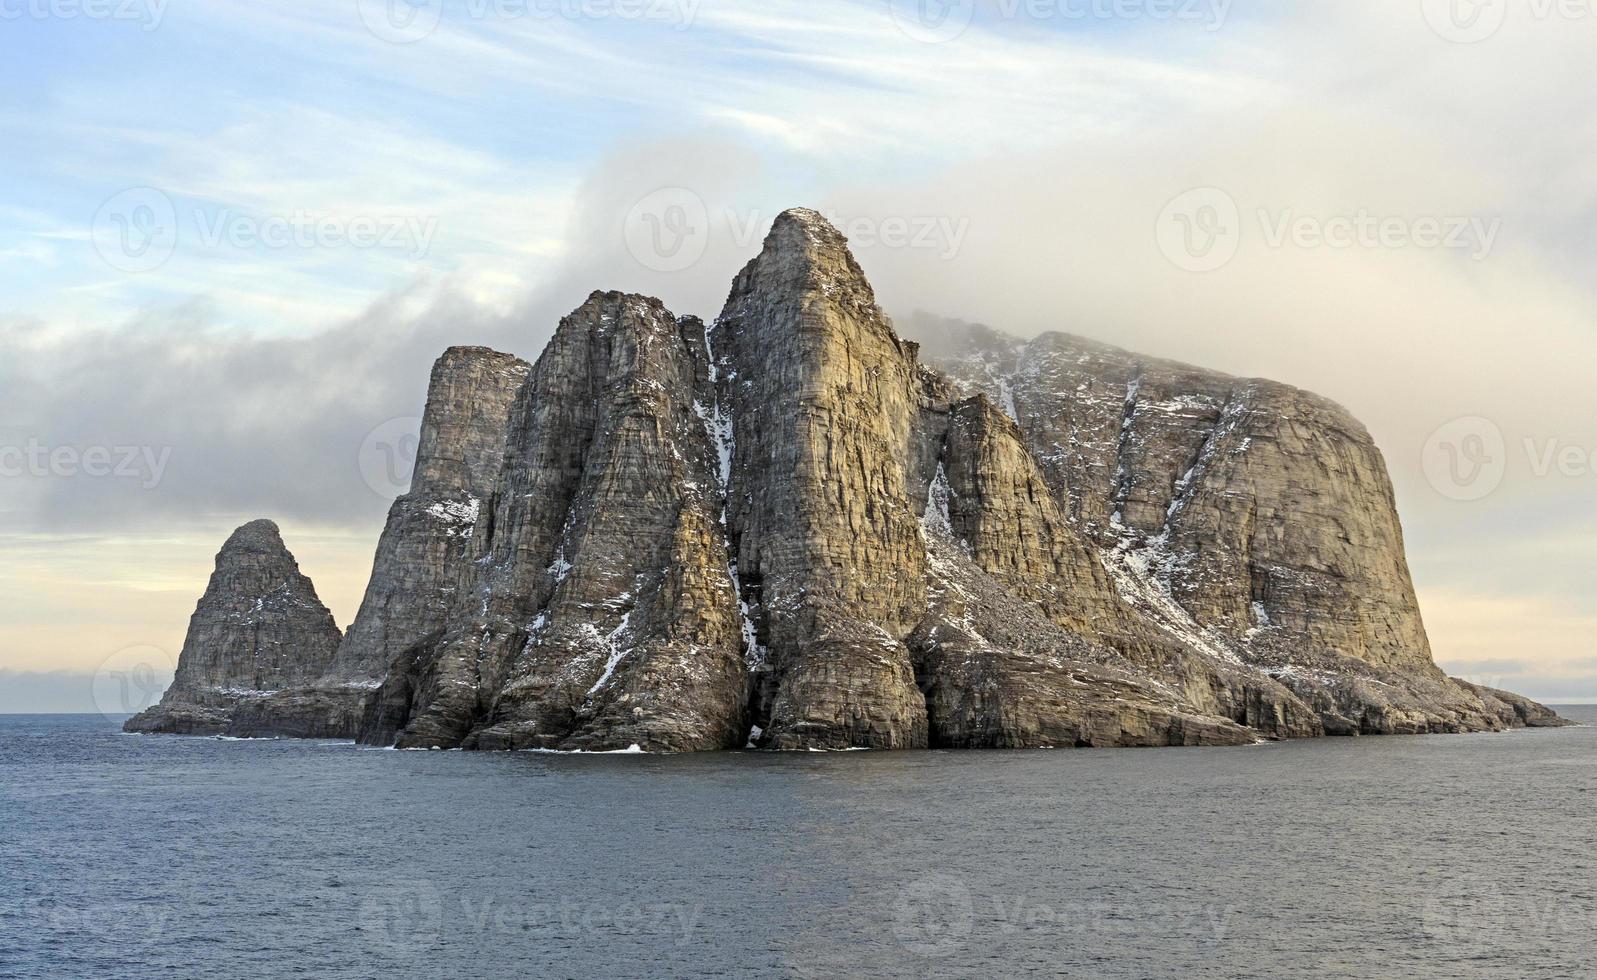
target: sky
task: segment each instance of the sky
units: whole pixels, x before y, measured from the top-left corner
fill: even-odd
[[[1556,703],[1597,700],[1597,388],[1597,234],[1597,0],[836,0],[0,0],[0,711],[95,711],[129,663],[169,671],[218,546],[234,525],[270,516],[342,625],[353,619],[388,502],[404,488],[388,454],[415,433],[430,362],[450,344],[484,344],[535,358],[559,317],[600,287],[659,295],[674,311],[711,317],[777,212],[798,205],[819,208],[847,233],[886,310],[904,325],[920,311],[978,321],[1021,336],[1061,329],[1151,354],[1295,384],[1340,400],[1368,424],[1391,467],[1422,607],[1439,662],[1452,673]]]

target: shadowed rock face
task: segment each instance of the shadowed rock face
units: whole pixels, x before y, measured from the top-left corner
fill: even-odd
[[[717,451],[714,445],[703,324],[676,318],[655,299],[598,292],[562,323],[509,413],[505,459],[490,528],[482,528],[472,580],[436,649],[391,678],[383,700],[399,707],[364,736],[408,746],[465,745],[472,747],[691,750],[742,744],[747,685],[739,608],[726,549]]]
[[[237,529],[222,547],[206,591],[193,614],[174,680],[160,703],[126,722],[125,731],[212,734],[227,731],[239,706],[259,701],[278,691],[312,683],[327,669],[342,639],[339,629],[283,542],[276,524],[260,519]]]
[[[355,686],[374,687],[384,680],[397,657],[443,630],[459,588],[461,572],[474,555],[473,538],[484,506],[491,508],[503,461],[506,417],[531,368],[521,359],[482,348],[456,347],[445,352],[433,369],[410,490],[393,503],[378,549],[371,578],[359,612],[327,678]]]
[[[775,749],[1211,745],[1336,734],[1471,731],[1561,722],[1527,699],[1450,680],[1434,666],[1410,581],[1385,464],[1363,427],[1332,402],[1272,382],[1236,379],[1057,334],[1023,342],[970,324],[922,321],[916,331],[936,341],[935,371],[893,331],[841,236],[813,211],[782,214],[710,328],[642,296],[597,292],[562,322],[535,366],[482,348],[452,348],[435,367],[412,491],[394,503],[359,616],[340,646],[329,616],[285,619],[267,635],[271,671],[223,615],[291,577],[222,575],[231,540],[197,617],[160,729],[349,737],[407,747],[699,750],[755,745]],[[274,694],[214,694],[244,676],[247,662]]]

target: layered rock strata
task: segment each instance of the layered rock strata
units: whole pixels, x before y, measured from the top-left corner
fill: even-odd
[[[331,615],[285,545],[276,523],[259,519],[235,530],[216,556],[215,569],[191,619],[174,679],[158,704],[130,719],[125,726],[128,731],[161,731],[188,734],[221,734],[231,730],[236,716],[278,692],[313,683],[326,671],[343,638]]]
[[[412,490],[393,505],[361,612],[341,644],[306,624],[301,661],[265,695],[211,705],[194,679],[174,685],[167,714],[137,721],[141,729],[342,736],[410,748],[650,750],[1217,745],[1316,735],[1470,731],[1559,723],[1555,714],[1520,697],[1454,682],[1434,666],[1405,560],[1386,466],[1367,432],[1339,406],[1293,388],[1157,361],[1060,334],[1024,342],[966,324],[924,321],[913,326],[935,344],[931,366],[893,330],[841,235],[813,211],[781,215],[713,324],[674,315],[650,297],[597,292],[561,323],[536,365],[478,348],[452,348],[435,367]],[[192,635],[180,676],[213,675],[234,641],[211,628]],[[203,727],[173,721],[178,704],[207,712]]]

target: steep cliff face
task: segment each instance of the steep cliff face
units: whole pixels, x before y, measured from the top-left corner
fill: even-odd
[[[404,747],[688,751],[755,745],[774,749],[1210,745],[1335,734],[1465,731],[1560,723],[1533,701],[1449,680],[1434,666],[1411,583],[1385,464],[1365,429],[1334,403],[1288,387],[1153,360],[1060,334],[1025,342],[963,323],[918,323],[936,343],[935,371],[892,329],[841,236],[813,211],[782,214],[710,328],[647,297],[597,292],[562,322],[535,366],[484,349],[454,348],[435,367],[413,489],[392,508],[360,615],[334,656],[325,623],[284,619],[269,648],[294,651],[254,695],[218,694],[261,659],[214,612],[273,583],[223,576],[203,602],[162,729],[347,736]]]
[[[910,495],[907,466],[918,381],[914,352],[895,336],[840,234],[812,211],[793,211],[778,218],[761,254],[740,273],[710,337],[715,352],[720,404],[730,412],[733,436],[728,523],[737,546],[740,575],[769,668],[761,744],[776,747],[920,747],[926,743],[925,706],[903,641],[923,613],[925,556],[918,532],[920,510]]]
[[[392,503],[360,610],[326,672],[263,698],[238,704],[226,729],[230,734],[255,737],[355,737],[363,730],[377,693],[395,665],[407,662],[436,643],[471,568],[478,520],[485,507],[490,508],[502,465],[506,413],[528,375],[531,367],[517,358],[483,348],[459,347],[448,349],[433,366],[409,491]]]
[[[1445,731],[1494,727],[1499,714],[1435,668],[1405,559],[1401,529],[1384,461],[1365,428],[1337,404],[1275,382],[1229,376],[1138,355],[1059,333],[1024,342],[980,326],[923,320],[914,326],[937,350],[935,361],[963,392],[984,392],[1010,414],[1071,522],[1096,543],[1122,594],[1145,615],[1200,647],[1290,687],[1331,733]]]
[[[260,519],[234,530],[216,557],[215,569],[191,619],[174,680],[160,703],[126,722],[125,731],[215,734],[228,730],[234,711],[282,690],[311,683],[328,668],[342,637],[331,615],[285,545],[276,524]]]
[[[541,747],[546,748],[694,750],[742,744],[747,683],[740,614],[720,518],[719,464],[705,405],[712,403],[702,323],[674,318],[656,299],[598,292],[563,322],[510,411],[504,469],[495,493],[493,525],[480,536],[475,579],[456,606],[438,650],[391,678],[383,700],[400,708],[365,733],[372,740],[393,737],[401,746]]]
[[[362,604],[326,680],[361,687],[376,687],[400,656],[442,633],[465,571],[476,552],[472,543],[485,508],[491,511],[503,464],[505,423],[511,405],[529,376],[531,366],[518,358],[483,348],[457,347],[446,351],[433,368],[410,489],[391,506]]]

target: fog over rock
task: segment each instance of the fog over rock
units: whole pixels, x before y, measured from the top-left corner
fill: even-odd
[[[434,368],[411,493],[394,503],[359,618],[333,655],[321,625],[306,623],[300,658],[225,705],[203,692],[234,683],[231,632],[191,631],[176,684],[159,710],[129,722],[129,729],[350,737],[413,748],[655,750],[1212,745],[1325,735],[1444,733],[1561,723],[1553,713],[1522,698],[1451,680],[1434,665],[1414,594],[1386,465],[1365,428],[1333,402],[1287,386],[1159,361],[1058,333],[1025,342],[965,323],[922,325],[941,340],[929,356],[896,333],[842,236],[814,210],[783,212],[710,326],[641,295],[599,291],[563,320],[534,365],[484,348],[450,348]],[[264,584],[222,576],[222,562],[200,612],[247,602]]]

